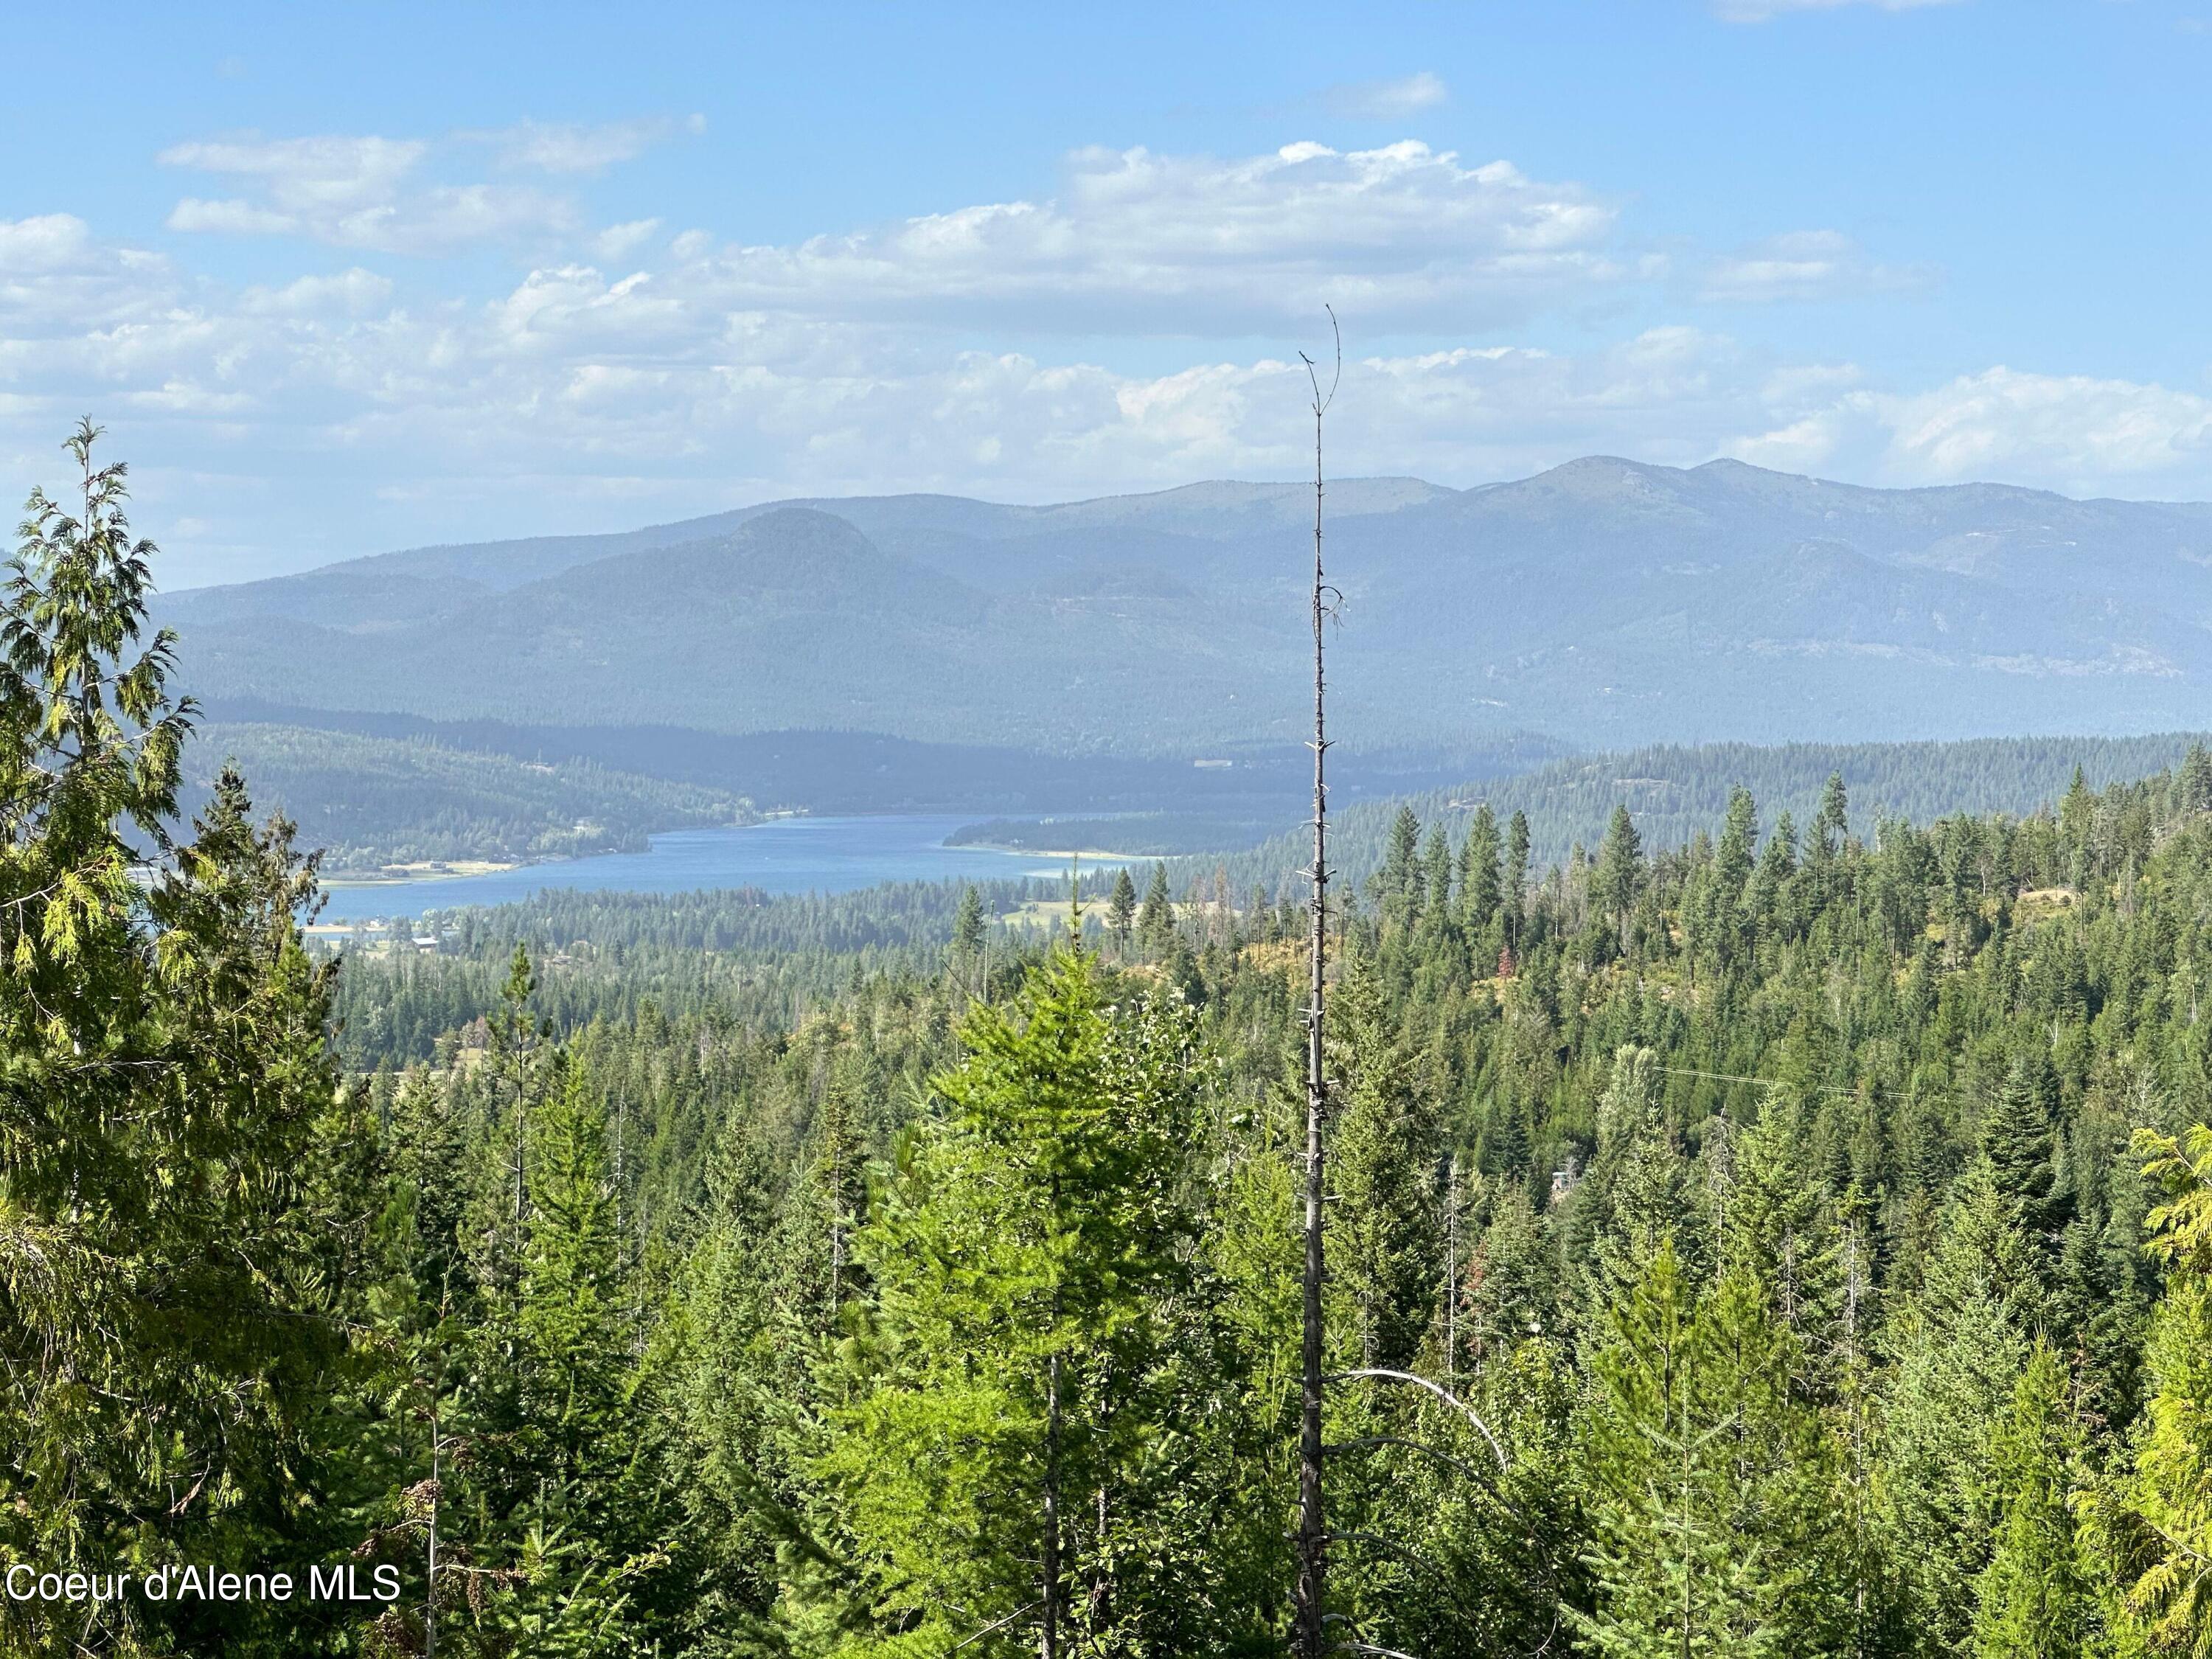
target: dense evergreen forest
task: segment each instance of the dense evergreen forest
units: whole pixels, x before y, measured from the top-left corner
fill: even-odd
[[[1616,805],[1627,805],[1645,842],[1655,848],[1678,847],[1722,823],[1735,790],[1748,787],[1768,811],[1808,821],[1816,814],[1831,776],[1841,776],[1860,816],[1871,825],[1891,816],[1923,823],[1954,812],[2028,814],[2057,799],[2077,771],[2095,788],[2177,764],[2199,735],[2172,732],[2143,736],[1978,738],[1948,742],[1662,745],[1593,756],[1563,757],[1520,774],[1377,799],[1335,797],[1339,811],[1333,836],[1342,866],[1364,877],[1382,862],[1402,806],[1460,836],[1485,805],[1500,823],[1520,812],[1529,823],[1532,856],[1545,864],[1567,861],[1576,847],[1596,848]],[[1291,830],[1224,861],[1240,891],[1255,882],[1279,883],[1305,865],[1300,833]],[[1210,860],[1191,872],[1211,872]]]
[[[1098,884],[1077,930],[992,928],[1010,893],[820,906],[805,938],[730,902],[599,907],[564,937],[492,918],[455,963],[317,962],[301,939],[316,874],[234,772],[176,829],[185,730],[170,641],[139,638],[150,551],[124,524],[120,470],[96,470],[85,431],[82,508],[33,498],[0,631],[0,1554],[43,1571],[390,1570],[393,1600],[0,1599],[0,1651],[34,1654],[1002,1656],[1039,1650],[1166,1656],[1285,1652],[1296,1466],[1302,923],[1294,896],[1173,895],[1167,878]],[[1536,860],[1527,817],[1394,817],[1376,874],[1336,915],[1328,1032],[1331,1627],[1347,1651],[1473,1656],[2212,1654],[2212,757],[2193,749],[2170,769],[2024,815],[1869,820],[1836,778],[1800,826],[1738,789],[1710,832],[1651,848],[1624,806],[1588,856]],[[341,1060],[368,992],[429,971],[416,1024]]]

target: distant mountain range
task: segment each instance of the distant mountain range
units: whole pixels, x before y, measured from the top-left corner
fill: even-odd
[[[1188,759],[1296,740],[1303,731],[1309,486],[1223,483],[1041,507],[918,495],[779,503],[629,532],[422,549],[353,561],[291,577],[166,595],[161,618],[180,629],[185,679],[204,697],[532,726],[663,726],[726,734],[812,728],[949,744]],[[1334,643],[1336,728],[1352,742],[1420,746],[1522,732],[1592,749],[1667,741],[1920,738],[2038,732],[2132,733],[2212,725],[2212,505],[2086,501],[1989,484],[1899,491],[1854,488],[1721,461],[1684,471],[1594,457],[1518,482],[1455,492],[1410,479],[1345,479],[1328,487],[1330,568],[1346,599]]]

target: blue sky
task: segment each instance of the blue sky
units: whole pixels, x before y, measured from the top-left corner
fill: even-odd
[[[1341,468],[1471,485],[1597,451],[1685,465],[1721,455],[1878,484],[2000,479],[2081,494],[2212,497],[2212,0],[1686,1],[1429,6],[790,7],[109,8],[14,17],[12,94],[0,118],[0,483],[58,481],[63,429],[90,411],[135,466],[142,526],[164,542],[169,585],[231,579],[426,541],[621,527],[785,495],[931,489],[1027,501],[1298,471],[1302,428],[1292,353],[1319,345],[1323,299],[1344,315],[1350,366],[1333,443]]]

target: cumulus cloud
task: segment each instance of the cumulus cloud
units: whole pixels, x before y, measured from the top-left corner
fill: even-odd
[[[2138,486],[2182,485],[2203,492],[2212,467],[2212,398],[2157,385],[2077,375],[2048,375],[1996,367],[1921,393],[1875,399],[1873,410],[1887,436],[1884,461],[1893,474],[1948,482],[1987,476],[2039,478],[2085,492]]]
[[[69,214],[51,214],[10,222],[0,220],[0,277],[46,272],[69,268],[82,262],[92,246],[90,227],[82,219]]]
[[[1422,71],[1401,78],[1340,83],[1323,90],[1320,102],[1331,113],[1348,118],[1371,119],[1400,119],[1448,102],[1449,91],[1443,79],[1432,72]]]
[[[1698,297],[1707,301],[1735,303],[1826,300],[1923,289],[1933,283],[1936,275],[1930,266],[1878,264],[1853,239],[1833,230],[1814,230],[1773,236],[1708,260],[1699,275]]]
[[[2079,495],[2114,495],[2203,498],[2212,495],[2212,398],[2154,383],[2025,372],[1999,366],[1914,392],[1845,386],[1831,398],[1808,398],[1796,417],[1727,442],[1727,451],[1751,462],[1792,471],[1821,471],[1894,485],[1941,484],[1988,480],[2027,483]]]
[[[1866,6],[1886,12],[1899,12],[1959,3],[1962,0],[1714,0],[1713,11],[1723,21],[1739,22],[1760,22],[1782,14],[1839,9],[1847,6]]]
[[[143,317],[171,299],[175,285],[167,261],[151,252],[101,242],[87,222],[73,215],[54,214],[0,222],[0,365],[33,341],[67,333],[118,327]]]
[[[426,140],[342,134],[277,139],[249,134],[177,144],[158,155],[160,164],[223,177],[245,193],[217,198],[188,196],[179,200],[167,219],[169,228],[189,233],[297,236],[338,247],[422,256],[440,256],[484,243],[529,244],[574,240],[586,233],[581,209],[568,195],[514,183],[445,180],[424,175],[442,147]],[[588,126],[526,123],[497,131],[460,134],[457,144],[490,143],[508,167],[566,174],[592,173],[632,157],[678,129],[672,120],[651,119]]]
[[[1262,155],[1230,160],[1091,149],[1073,155],[1056,198],[983,204],[912,218],[884,228],[782,246],[733,246],[702,258],[695,276],[734,306],[844,315],[993,320],[1103,332],[1127,329],[1244,334],[1313,315],[1326,299],[1379,328],[1427,319],[1477,327],[1655,271],[1654,263],[1612,250],[1617,207],[1584,186],[1534,180],[1504,161],[1466,167],[1456,155],[1411,141],[1351,152],[1302,142]]]

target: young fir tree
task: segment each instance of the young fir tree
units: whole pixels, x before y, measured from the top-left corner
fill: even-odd
[[[491,1522],[483,1531],[509,1579],[477,1623],[534,1652],[636,1652],[675,1612],[673,1513],[652,1445],[664,1419],[638,1370],[641,1329],[621,1280],[604,1103],[583,1066],[556,1050],[550,1083],[532,1120],[527,1224],[513,1300],[497,1306],[480,1335],[476,1405],[468,1424],[477,1449],[464,1489]]]
[[[1384,865],[1376,878],[1376,893],[1384,921],[1402,928],[1410,926],[1422,907],[1423,872],[1419,855],[1421,823],[1410,805],[1401,805],[1392,824]]]
[[[1607,1086],[1598,1103],[1597,1152],[1590,1176],[1574,1194],[1574,1224],[1583,1246],[1581,1262],[1586,1317],[1593,1328],[1601,1323],[1606,1310],[1629,1297],[1662,1246],[1695,1273],[1709,1256],[1692,1200],[1690,1168],[1662,1110],[1658,1057],[1649,1048],[1625,1047],[1615,1053]]]
[[[794,1587],[787,1625],[840,1653],[933,1655],[963,1642],[986,1654],[1133,1643],[1193,1651],[1218,1638],[1206,1621],[1247,1618],[1200,1591],[1208,1569],[1203,1532],[1142,1524],[1182,1486],[1173,1443],[1164,1322],[1185,1291],[1188,1218],[1177,1201],[1197,1073],[1184,1045],[1146,1036],[1144,1024],[1177,1018],[1164,1008],[1109,1013],[1090,957],[1071,944],[1056,946],[1009,1007],[978,1009],[963,1031],[969,1057],[936,1082],[948,1115],[925,1128],[854,1242],[871,1288],[848,1357],[851,1394],[830,1415],[831,1443],[817,1469],[825,1496],[822,1549],[844,1564],[842,1586]],[[845,1612],[826,1620],[819,1603],[834,1594]]]
[[[2077,1542],[2072,1498],[2080,1448],[2065,1365],[2047,1344],[2037,1344],[2015,1387],[2009,1413],[1996,1430],[1993,1470],[1998,1511],[1992,1559],[1978,1582],[1973,1641],[1980,1659],[2077,1659],[2087,1651],[2095,1609],[2094,1591]]]
[[[700,1571],[687,1595],[686,1622],[700,1648],[713,1655],[774,1644],[769,1617],[779,1590],[778,1547],[800,1534],[797,1515],[805,1498],[804,1463],[817,1449],[812,1438],[823,1401],[816,1383],[823,1368],[823,1310],[781,1285],[778,1218],[770,1197],[771,1169],[744,1126],[732,1126],[713,1153],[705,1175],[707,1217],[699,1243],[678,1271],[668,1321],[656,1336],[675,1381],[671,1392],[690,1474],[683,1487],[684,1527],[698,1542]],[[793,1328],[811,1316],[813,1331]]]
[[[1881,1463],[1887,1514],[1911,1625],[1920,1634],[1919,1651],[1932,1655],[1965,1651],[1972,1643],[1975,1585],[1990,1562],[1997,1520],[1995,1445],[2027,1356],[2039,1305],[2033,1247],[2020,1231],[1983,1158],[1976,1160],[1960,1180],[1947,1204],[1923,1285],[1905,1301],[1884,1336],[1891,1364]]]
[[[1592,1651],[1606,1655],[1785,1654],[1814,1650],[1808,1637],[1832,1618],[1808,1588],[1818,1583],[1819,1500],[1826,1488],[1826,1452],[1816,1413],[1791,1394],[1795,1342],[1772,1317],[1764,1288],[1746,1271],[1732,1272],[1700,1298],[1670,1244],[1663,1243],[1626,1298],[1606,1310],[1604,1338],[1592,1362],[1598,1396],[1587,1420],[1584,1454],[1594,1536],[1587,1559],[1598,1584],[1595,1607],[1568,1613]]]
[[[1439,1148],[1435,1114],[1388,1024],[1373,964],[1355,958],[1331,1000],[1338,1079],[1332,1091],[1338,1113],[1331,1164],[1337,1201],[1328,1217],[1337,1285],[1351,1304],[1360,1364],[1403,1369],[1412,1360],[1431,1320],[1438,1252],[1434,1202]]]
[[[526,945],[516,944],[496,1010],[487,1021],[492,1118],[504,1124],[509,1161],[507,1173],[513,1208],[503,1224],[495,1223],[500,1243],[490,1252],[495,1259],[509,1259],[521,1246],[527,1210],[528,1121],[532,1103],[534,1062],[538,1031],[529,1006],[537,984]]]
[[[2067,1218],[2066,1196],[2057,1189],[2055,1108],[2060,1083],[2046,1054],[2040,1050],[2015,1060],[1984,1127],[1982,1143],[1996,1187],[2023,1233],[2047,1250],[2055,1251],[2056,1235]]]
[[[1453,862],[1449,843],[1441,825],[1432,826],[1425,842],[1421,858],[1421,880],[1423,893],[1422,921],[1441,923],[1452,915],[1452,876]]]

